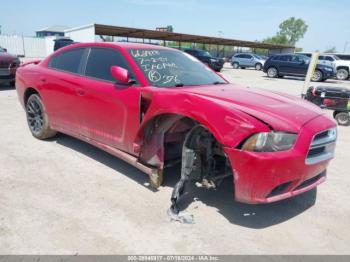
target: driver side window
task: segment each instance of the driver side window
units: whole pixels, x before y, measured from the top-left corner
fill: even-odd
[[[87,58],[87,62],[85,70],[85,76],[101,80],[112,82],[117,82],[112,76],[111,71],[111,66],[118,66],[128,70],[129,72],[129,77],[135,79],[135,77],[131,70],[129,65],[121,53],[117,50],[109,48],[91,48]]]

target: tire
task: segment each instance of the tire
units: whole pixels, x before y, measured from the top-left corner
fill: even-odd
[[[15,87],[15,81],[11,81],[10,84],[11,87]]]
[[[275,67],[271,67],[269,68],[268,68],[267,72],[267,76],[270,78],[277,78],[278,76],[278,71]]]
[[[350,124],[350,117],[349,113],[345,112],[340,112],[336,114],[335,117],[334,117],[338,124],[338,125],[343,126],[349,126]]]
[[[34,137],[41,140],[45,139],[50,138],[56,135],[56,131],[50,128],[49,120],[45,110],[45,108],[39,95],[37,94],[32,94],[28,99],[26,105],[26,111],[27,121],[29,128],[31,132]]]
[[[349,74],[348,70],[344,69],[338,69],[336,74],[336,78],[339,80],[345,80],[349,78]]]
[[[319,82],[323,81],[323,75],[322,71],[321,71],[317,69],[316,71],[315,69],[315,71],[312,77],[311,76],[311,81],[315,82]]]
[[[260,63],[256,63],[255,65],[255,69],[259,71],[262,70],[262,64]]]
[[[235,62],[234,63],[233,61],[232,66],[234,69],[238,69],[239,67],[239,63]]]
[[[245,67],[241,67],[241,69],[245,69]]]

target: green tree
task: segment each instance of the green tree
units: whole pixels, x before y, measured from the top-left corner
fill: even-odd
[[[305,21],[301,19],[297,19],[294,17],[292,17],[282,22],[279,26],[279,31],[276,36],[282,36],[286,37],[287,41],[287,43],[291,45],[295,45],[304,35],[308,29],[308,25],[306,25]]]
[[[263,43],[274,44],[288,45],[289,43],[286,36],[282,35],[278,35],[278,34],[275,36],[266,38],[262,41]]]
[[[335,46],[334,46],[332,47],[331,47],[325,50],[324,53],[336,53],[337,51]]]

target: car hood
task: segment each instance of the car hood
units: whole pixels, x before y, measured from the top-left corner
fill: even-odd
[[[227,84],[223,85],[214,85],[190,87],[186,87],[175,89],[179,92],[189,93],[200,96],[215,103],[242,111],[263,122],[275,130],[290,132],[298,132],[304,124],[315,118],[323,113],[321,109],[314,105],[300,98],[294,96],[253,88],[239,86],[232,84]]]
[[[345,66],[350,66],[350,61],[346,60],[336,60],[333,62],[337,65],[335,66],[347,65]]]

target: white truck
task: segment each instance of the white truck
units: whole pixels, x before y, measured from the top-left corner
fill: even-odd
[[[345,80],[349,78],[350,74],[350,61],[348,60],[343,60],[338,57],[338,56],[331,54],[320,54],[318,63],[329,64],[327,65],[332,65],[336,71],[336,78],[339,80]],[[307,56],[311,57],[311,53],[301,53]]]

